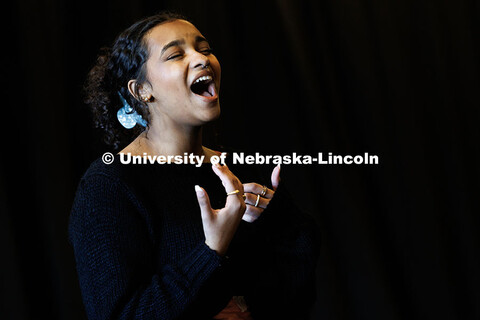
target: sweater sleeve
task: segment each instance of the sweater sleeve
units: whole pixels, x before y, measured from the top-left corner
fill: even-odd
[[[194,299],[196,294],[202,285],[221,264],[221,257],[202,241],[177,264],[166,264],[159,273],[155,272],[154,264],[155,258],[154,247],[146,220],[146,212],[135,196],[121,180],[103,175],[97,174],[82,179],[76,194],[69,222],[69,238],[74,250],[80,286],[85,307],[89,319],[172,319],[178,317]]]
[[[307,319],[316,296],[316,287],[315,270],[319,253],[320,241],[319,229],[314,219],[297,208],[284,188],[280,185],[268,207],[256,221],[250,224],[242,221],[243,231],[249,240],[250,246],[245,249],[249,252],[243,252],[250,258],[243,261],[255,261],[255,267],[245,265],[242,270],[249,270],[245,280],[253,290],[248,290],[249,294],[246,298],[255,319],[268,319],[273,316],[277,319]]]

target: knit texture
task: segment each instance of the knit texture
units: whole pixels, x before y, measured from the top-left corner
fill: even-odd
[[[313,219],[296,208],[281,186],[259,219],[252,223],[241,223],[224,259],[206,245],[199,208],[194,189],[195,184],[205,187],[214,209],[225,205],[225,190],[208,163],[197,168],[193,165],[123,165],[117,155],[113,164],[107,166],[99,159],[93,162],[80,181],[71,212],[69,228],[69,239],[73,247],[83,300],[89,319],[210,319],[223,309],[234,295],[244,296],[254,319],[305,319],[315,298],[315,267],[319,249],[318,230]],[[229,164],[229,168],[243,182],[255,182],[269,185],[253,166]]]

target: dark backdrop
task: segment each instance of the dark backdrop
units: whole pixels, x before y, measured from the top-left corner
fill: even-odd
[[[84,319],[84,314],[77,280],[72,249],[67,241],[68,217],[77,183],[90,162],[107,150],[92,127],[89,111],[82,103],[81,86],[101,46],[109,45],[118,33],[139,18],[166,8],[183,10],[210,40],[222,65],[222,118],[213,127],[219,134],[216,142],[247,151],[269,154],[333,152],[339,154],[378,154],[380,165],[283,166],[283,179],[301,208],[313,214],[321,226],[323,243],[318,270],[318,299],[311,319],[480,319],[479,173],[479,1],[431,0],[220,1],[91,1],[22,1],[10,3],[11,14],[4,13],[2,36],[3,65],[2,84],[2,167],[0,182],[1,315],[1,319]]]

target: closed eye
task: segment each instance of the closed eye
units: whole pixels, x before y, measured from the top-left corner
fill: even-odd
[[[170,60],[175,59],[182,56],[182,54],[178,53],[179,54],[174,54],[168,57],[167,60]]]
[[[208,55],[213,53],[213,49],[211,48],[208,48],[200,50],[201,53]]]
[[[167,58],[167,60],[172,60],[178,58],[179,58],[184,54],[182,53],[176,52],[178,53],[174,53]],[[205,55],[209,55],[213,53],[213,49],[211,48],[206,48],[198,51]]]

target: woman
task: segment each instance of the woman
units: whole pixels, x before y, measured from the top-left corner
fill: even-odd
[[[296,209],[283,193],[280,182],[280,167],[275,167],[270,178],[272,187],[268,189],[252,166],[208,164],[211,157],[221,153],[202,146],[202,126],[218,118],[220,113],[219,96],[221,68],[205,37],[189,22],[179,15],[165,12],[137,22],[118,37],[111,49],[105,50],[90,73],[87,88],[87,102],[92,106],[97,126],[104,129],[107,142],[118,148],[124,139],[133,139],[120,153],[135,155],[167,156],[190,154],[205,157],[202,167],[185,164],[126,165],[120,163],[118,153],[112,164],[108,165],[97,159],[81,179],[71,213],[69,235],[74,249],[82,295],[89,319],[305,319],[314,298],[314,271],[318,248],[313,220]],[[258,181],[244,184],[240,181]]]

